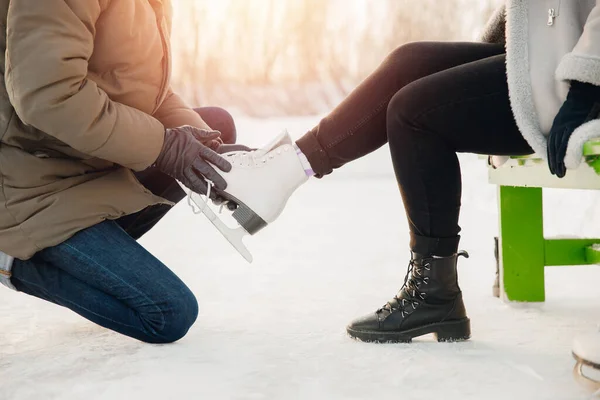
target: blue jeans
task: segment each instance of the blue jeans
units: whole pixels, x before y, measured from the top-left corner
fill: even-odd
[[[157,205],[125,217],[117,221],[107,221],[81,231],[60,245],[40,251],[29,260],[14,260],[11,282],[17,290],[70,309],[85,318],[106,328],[148,343],[170,343],[178,340],[186,334],[197,318],[198,305],[195,297],[188,287],[168,268],[135,241],[153,227],[171,208],[166,205]],[[185,194],[176,181],[157,170],[149,169],[137,174],[139,181],[155,194],[176,203],[184,198]],[[235,128],[232,117],[224,110],[215,108],[197,110],[209,126],[222,131],[224,142],[235,142]]]
[[[16,260],[13,266],[11,282],[17,290],[68,308],[89,320],[109,329],[148,343],[164,343],[173,342],[183,337],[195,321],[198,313],[198,306],[194,295],[176,275],[140,245],[114,221],[107,221],[82,231],[60,245],[40,251],[31,259],[26,261]]]

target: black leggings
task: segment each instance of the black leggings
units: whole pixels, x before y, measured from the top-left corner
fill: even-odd
[[[525,155],[533,152],[518,130],[510,108],[503,46],[478,43],[446,43],[422,42],[401,46],[339,106],[316,127],[297,142],[307,156],[318,176],[325,175],[346,163],[378,148],[388,141],[397,178],[411,230],[411,249],[419,254],[445,256],[455,253],[458,247],[460,228],[458,224],[461,201],[461,179],[460,168],[456,153],[461,152],[498,155]]]

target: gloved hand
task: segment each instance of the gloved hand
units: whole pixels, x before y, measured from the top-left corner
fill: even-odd
[[[178,180],[194,192],[202,194],[207,194],[207,183],[205,178],[213,182],[216,189],[223,190],[227,188],[227,183],[219,173],[214,169],[213,165],[225,172],[231,171],[232,165],[218,154],[202,143],[209,143],[220,137],[220,131],[209,131],[189,126],[180,127],[166,130],[163,147],[154,165],[164,173]],[[217,194],[213,192],[210,198],[215,198]]]
[[[598,118],[600,111],[600,87],[590,84],[576,81],[572,81],[570,90],[566,100],[555,118],[548,137],[547,155],[550,172],[560,178],[564,177],[566,173],[566,169],[564,161],[569,140],[573,132],[581,125],[591,120]]]

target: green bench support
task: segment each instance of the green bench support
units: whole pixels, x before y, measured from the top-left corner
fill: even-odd
[[[559,239],[545,238],[543,218],[543,188],[600,189],[600,140],[589,142],[584,148],[585,163],[575,171],[569,171],[564,179],[558,179],[549,173],[546,163],[533,157],[516,157],[497,168],[490,167],[489,174],[490,182],[498,185],[499,229],[498,251],[500,291],[504,300],[523,302],[543,302],[545,298],[545,267],[600,264],[600,239]]]

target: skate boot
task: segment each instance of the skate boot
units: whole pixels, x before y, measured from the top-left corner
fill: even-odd
[[[572,351],[573,355],[576,360],[576,364],[573,371],[575,379],[581,384],[589,389],[600,393],[600,332],[586,335],[575,338]],[[587,373],[584,374],[584,369]]]
[[[232,166],[232,170],[228,173],[217,170],[227,182],[227,191],[217,191],[218,196],[225,199],[225,204],[241,227],[233,230],[223,223],[207,204],[210,193],[205,197],[195,193],[190,193],[190,199],[209,219],[247,261],[252,262],[252,256],[242,242],[242,237],[248,234],[253,235],[277,219],[282,212],[289,198],[297,188],[307,181],[308,177],[294,147],[293,142],[288,133],[284,132],[263,148],[252,151],[237,151],[221,154]],[[209,181],[209,190],[213,187]]]
[[[410,342],[412,338],[432,333],[436,335],[438,341],[462,341],[470,338],[470,322],[467,316],[457,278],[457,260],[459,256],[469,257],[465,251],[449,257],[425,257],[413,252],[404,284],[397,295],[384,306],[375,312],[352,322],[347,328],[348,334],[352,337],[365,342]]]

